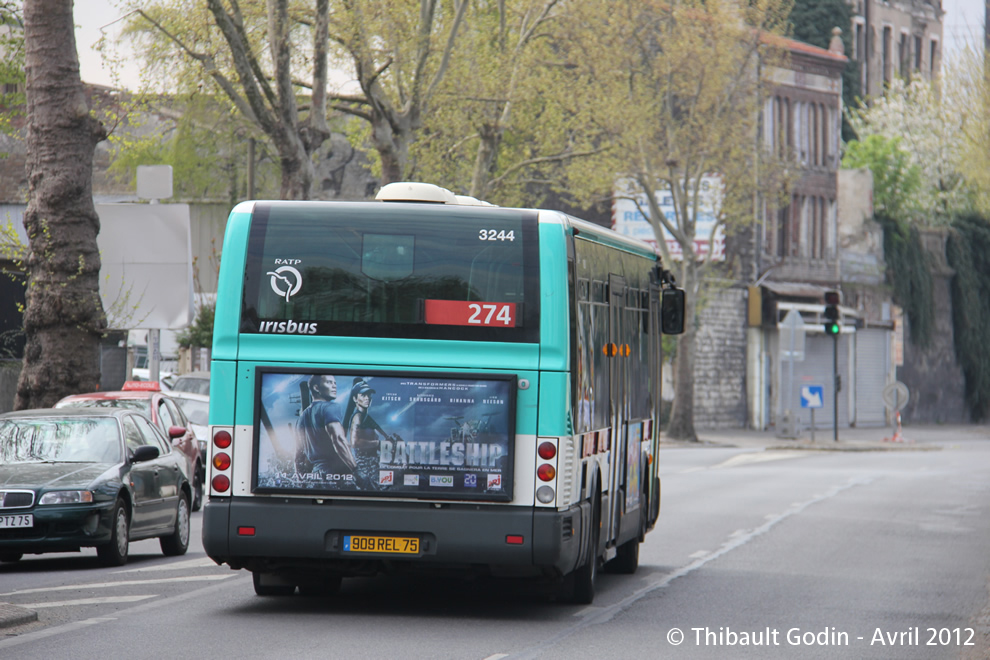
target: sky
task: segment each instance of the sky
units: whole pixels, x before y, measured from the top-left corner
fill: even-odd
[[[74,19],[77,25],[76,38],[82,78],[85,82],[110,86],[115,85],[110,71],[102,66],[100,55],[91,48],[101,36],[101,27],[112,39],[118,35],[122,23],[114,23],[125,13],[116,8],[123,2],[119,0],[75,0]],[[985,6],[984,0],[942,0],[943,8],[946,12],[943,21],[944,53],[948,54],[969,44],[982,43]],[[124,87],[134,90],[139,87],[139,68],[136,58],[129,58],[121,73],[121,80]]]

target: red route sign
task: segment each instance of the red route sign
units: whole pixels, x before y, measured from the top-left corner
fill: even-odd
[[[426,324],[469,326],[496,327],[516,327],[516,303],[471,302],[427,299],[425,303],[425,320]]]

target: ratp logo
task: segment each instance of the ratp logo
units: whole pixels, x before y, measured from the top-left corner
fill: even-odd
[[[379,472],[379,486],[389,486],[393,485],[394,481],[394,471],[383,471],[385,470]]]
[[[270,282],[272,290],[288,302],[291,296],[295,295],[301,289],[302,277],[300,273],[295,267],[284,265],[274,270],[267,273],[271,278]]]
[[[403,478],[404,478],[404,486],[419,486],[419,474],[405,474]]]

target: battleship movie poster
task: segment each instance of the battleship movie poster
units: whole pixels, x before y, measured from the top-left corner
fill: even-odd
[[[502,501],[511,500],[513,459],[515,378],[362,373],[324,370],[291,371],[260,368],[257,372],[255,438],[255,493],[287,492]]]

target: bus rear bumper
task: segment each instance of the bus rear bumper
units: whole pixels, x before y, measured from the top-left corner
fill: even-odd
[[[211,498],[204,506],[203,543],[207,554],[217,562],[229,564],[232,568],[268,572],[319,571],[347,576],[366,575],[405,569],[413,570],[450,568],[499,575],[537,575],[558,576],[571,572],[578,564],[584,519],[588,520],[587,504],[562,511],[500,505],[442,504],[411,502],[369,502],[249,497]],[[354,535],[419,539],[419,551],[414,554],[347,551],[345,538]]]

